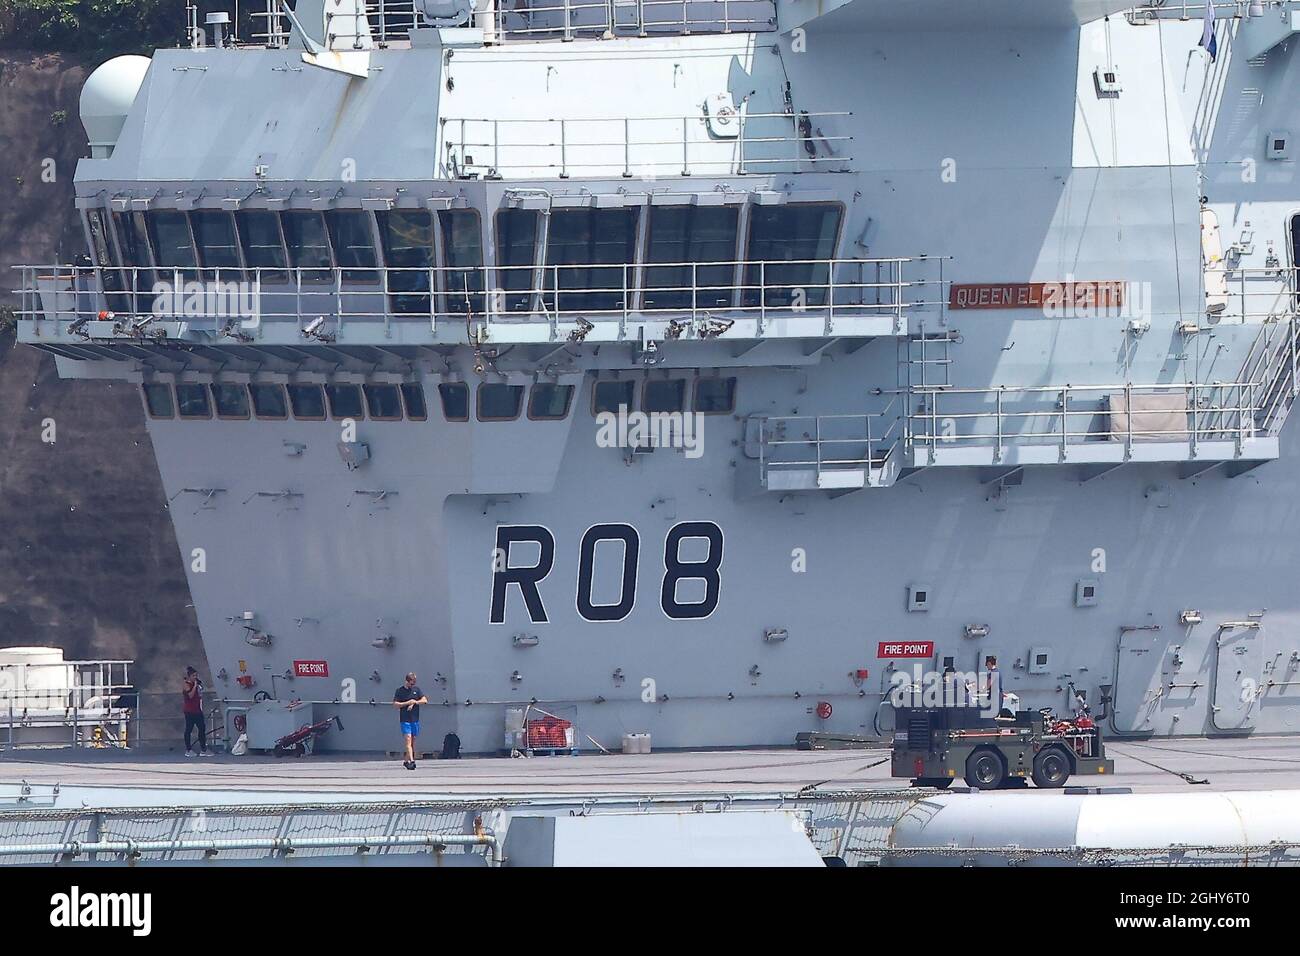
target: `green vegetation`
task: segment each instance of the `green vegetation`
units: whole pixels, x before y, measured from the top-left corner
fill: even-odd
[[[174,46],[185,34],[185,0],[0,0],[0,48],[81,54],[89,58],[100,58],[125,53],[148,53],[159,47]]]

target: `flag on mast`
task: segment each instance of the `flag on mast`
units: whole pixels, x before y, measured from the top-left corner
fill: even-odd
[[[1217,55],[1217,38],[1215,34],[1215,23],[1214,6],[1212,0],[1207,0],[1205,10],[1203,35],[1198,45],[1206,50],[1212,63],[1216,61]]]

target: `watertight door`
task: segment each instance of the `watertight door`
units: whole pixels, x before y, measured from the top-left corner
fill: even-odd
[[[1234,624],[1221,625],[1216,641],[1217,654],[1212,715],[1213,726],[1220,730],[1237,730],[1254,728],[1258,714],[1263,670],[1263,640],[1262,627],[1251,621],[1249,626]]]
[[[1157,631],[1131,630],[1121,634],[1114,691],[1113,725],[1116,731],[1122,733],[1149,733],[1168,727],[1169,721],[1162,711],[1167,675],[1165,663],[1166,642]]]

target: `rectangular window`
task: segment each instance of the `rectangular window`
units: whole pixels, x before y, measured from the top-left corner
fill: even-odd
[[[364,417],[361,390],[356,385],[346,384],[326,384],[325,391],[331,415],[335,419],[360,419]]]
[[[337,265],[342,269],[342,277],[345,281],[363,283],[375,283],[379,282],[378,261],[372,237],[370,213],[361,211],[330,210],[324,214]]]
[[[172,389],[170,385],[158,383],[146,383],[142,385],[142,390],[148,415],[155,419],[172,419],[175,414]]]
[[[567,417],[573,393],[573,386],[548,383],[539,383],[532,387],[529,398],[528,417],[534,420],[561,420]]]
[[[630,411],[633,407],[635,385],[634,381],[603,380],[595,383],[593,391],[593,414],[612,413],[617,414],[620,408]]]
[[[504,421],[517,419],[521,413],[524,386],[501,383],[483,383],[477,388],[477,416],[479,421]]]
[[[125,287],[138,293],[134,312],[148,312],[152,301],[152,288],[156,280],[152,267],[153,261],[148,239],[148,233],[143,212],[112,213],[112,219],[116,230],[123,259]]]
[[[255,274],[265,283],[288,283],[288,262],[280,229],[279,217],[276,213],[264,210],[244,210],[236,213],[235,218],[245,262],[250,269],[262,270]]]
[[[203,384],[187,383],[180,383],[175,386],[176,398],[180,417],[184,419],[206,419],[211,417],[211,410],[207,388]]]
[[[184,211],[164,210],[147,214],[146,220],[156,261],[165,280],[174,281],[169,271],[179,271],[184,279],[197,279],[197,261],[188,219]]]
[[[129,277],[117,268],[121,263],[112,245],[106,211],[102,209],[88,209],[87,222],[90,239],[91,258],[94,265],[99,267],[103,285],[110,308],[115,311],[133,311],[131,297],[122,294],[129,286]]]
[[[321,386],[313,384],[290,384],[286,386],[294,417],[298,419],[313,420],[324,420],[325,416],[324,403]]]
[[[211,210],[191,212],[191,222],[198,251],[200,265],[209,270],[222,270],[220,277],[222,281],[238,281],[243,277],[232,273],[241,267],[233,216],[227,212]]]
[[[481,314],[485,311],[483,261],[480,218],[477,210],[469,209],[442,210],[438,214],[446,270],[443,274],[443,287],[447,291],[439,310],[459,315]]]
[[[396,314],[430,314],[430,273],[434,260],[432,217],[429,212],[417,210],[394,210],[377,212],[378,222],[388,275],[389,308]]]
[[[705,414],[722,414],[734,412],[735,406],[736,377],[703,377],[696,380],[693,407],[693,411]]]
[[[842,208],[839,204],[808,203],[777,206],[755,206],[750,217],[747,258],[752,263],[746,267],[744,303],[746,307],[757,307],[761,300],[767,307],[824,306],[828,300],[828,285],[831,277],[829,260],[834,256]]]
[[[677,310],[732,307],[734,294],[736,246],[739,210],[732,206],[712,207],[692,206],[654,206],[650,214],[643,297],[645,310]]]
[[[407,419],[413,421],[426,421],[428,416],[426,400],[423,388],[419,383],[404,383],[399,386],[403,405]]]
[[[214,405],[216,409],[217,417],[223,419],[249,419],[249,401],[247,389],[243,384],[223,383],[215,383],[210,386]]]
[[[283,386],[276,384],[253,384],[249,386],[254,415],[259,419],[285,419],[287,415],[287,408],[284,390]]]
[[[495,239],[497,267],[497,286],[505,293],[501,308],[510,312],[528,312],[533,310],[533,296],[538,220],[539,215],[536,210],[506,209],[497,212]]]
[[[438,387],[441,402],[443,407],[444,417],[447,421],[468,421],[468,386],[464,383],[441,383]]]
[[[306,282],[319,282],[332,281],[332,260],[326,231],[321,215],[315,212],[287,212],[282,215],[281,220],[290,266],[295,269],[303,270],[302,279]]]
[[[680,412],[684,409],[685,387],[686,383],[685,379],[653,379],[645,381],[642,397],[643,411],[648,412]]]
[[[549,268],[544,272],[548,306],[555,308],[558,293],[558,310],[563,312],[614,311],[624,308],[627,293],[635,284],[634,263],[638,210],[634,208],[597,209],[596,208],[552,211],[548,227],[546,262],[548,266],[561,266],[557,271]]]
[[[373,420],[389,421],[400,420],[402,416],[402,407],[397,386],[385,384],[366,384],[362,388],[369,417]]]

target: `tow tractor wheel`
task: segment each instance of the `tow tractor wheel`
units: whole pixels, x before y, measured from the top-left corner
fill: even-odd
[[[1055,746],[1042,751],[1035,757],[1032,770],[1032,779],[1038,788],[1058,788],[1064,785],[1070,775],[1071,769],[1069,758],[1062,750]]]
[[[935,788],[943,790],[948,788],[952,783],[954,779],[947,777],[939,778],[917,778],[913,781],[912,785],[916,787],[926,787]]]
[[[965,781],[970,787],[980,790],[994,790],[1001,786],[1005,777],[1005,770],[1000,754],[991,750],[977,750],[968,757],[966,765]]]

